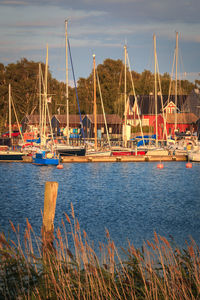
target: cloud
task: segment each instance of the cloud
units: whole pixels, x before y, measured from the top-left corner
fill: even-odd
[[[68,29],[68,35],[72,47],[78,57],[81,55],[82,59],[77,68],[83,73],[89,66],[83,61],[87,61],[86,56],[93,51],[98,54],[99,59],[103,60],[108,57],[119,57],[123,51],[123,45],[126,40],[129,50],[133,52],[133,56],[139,57],[136,62],[138,69],[145,65],[147,53],[150,52],[153,46],[153,33],[156,34],[158,42],[158,51],[162,51],[166,53],[175,46],[175,33],[177,30],[180,34],[180,40],[182,44],[187,50],[193,47],[193,57],[197,62],[200,45],[200,36],[199,32],[200,22],[199,16],[200,6],[200,1],[194,0],[122,0],[78,0],[33,0],[18,0],[0,0],[1,11],[0,26],[0,61],[7,61],[9,56],[11,61],[16,58],[25,57],[37,60],[45,56],[45,52],[46,44],[49,43],[50,58],[53,52],[54,58],[54,70],[61,52],[64,53],[65,41],[65,19],[69,18]]]
[[[102,48],[107,47],[113,47],[113,48],[122,46],[122,44],[118,42],[107,42],[95,39],[96,38],[91,39],[87,39],[89,38],[83,40],[79,39],[72,39],[70,40],[70,44],[74,47],[87,47],[87,49],[89,44],[91,48],[100,47]]]
[[[19,6],[24,5],[28,5],[28,2],[26,1],[22,1],[18,0],[20,1],[16,0],[3,0],[5,1],[0,1],[0,5],[12,6],[21,5]]]
[[[116,21],[122,24],[129,22],[139,23],[160,22],[166,23],[167,22],[200,23],[199,17],[200,5],[200,1],[194,0],[122,0],[80,0],[39,0],[19,0],[5,0],[0,2],[0,5],[4,5],[12,7],[16,7],[16,5],[32,7],[34,6],[40,9],[53,7],[63,11],[74,19],[79,19],[87,17],[100,17],[107,14],[112,22]],[[54,13],[51,18],[53,20],[55,15]]]

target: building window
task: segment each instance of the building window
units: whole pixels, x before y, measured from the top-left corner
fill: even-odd
[[[112,127],[109,127],[109,132],[111,135],[112,131]]]
[[[142,119],[142,126],[149,126],[149,119]]]
[[[104,127],[101,127],[101,133],[104,133]]]

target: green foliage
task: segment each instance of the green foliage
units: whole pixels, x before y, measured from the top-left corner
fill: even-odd
[[[78,97],[79,97],[81,112],[84,114],[91,114],[93,111],[93,80],[92,73],[87,79],[83,78],[80,78],[77,83]]]
[[[12,92],[12,97],[15,104],[19,122],[26,114],[39,113],[39,62],[28,61],[25,57],[16,63],[12,63],[6,66],[0,63],[0,130],[8,118],[8,85],[11,84]],[[105,111],[108,114],[116,113],[123,117],[124,109],[124,92],[125,72],[122,60],[105,59],[103,63],[97,66],[97,70]],[[131,75],[133,80],[135,90],[137,95],[146,95],[154,92],[154,74],[147,70],[145,70],[140,74],[134,71],[130,73],[127,67],[127,96],[134,93],[131,81]],[[57,114],[59,107],[61,115],[66,112],[66,84],[58,81],[52,77],[50,71],[48,71],[48,93],[52,98],[52,102],[49,106],[51,114]],[[81,112],[85,114],[93,112],[93,100],[94,96],[93,87],[93,71],[92,71],[88,78],[79,78],[77,83],[78,95],[80,104]],[[197,79],[194,84],[186,80],[182,80],[178,86],[179,93],[184,94],[189,94],[194,87],[200,85]],[[69,87],[69,113],[78,113],[76,94],[74,87]],[[170,83],[170,74],[164,73],[160,78],[162,89],[162,94],[168,95]],[[97,112],[102,113],[99,88],[97,82]],[[171,89],[171,94],[174,94],[175,84],[172,80]],[[44,78],[45,65],[41,62],[43,76]],[[15,120],[13,113],[13,121]]]
[[[105,109],[106,112],[110,114],[115,113],[114,110],[114,104],[119,96],[123,91],[123,87],[122,82],[124,74],[123,73],[123,64],[121,60],[119,60],[115,61],[110,59],[106,59],[103,63],[103,64],[98,65],[97,70],[99,78]]]

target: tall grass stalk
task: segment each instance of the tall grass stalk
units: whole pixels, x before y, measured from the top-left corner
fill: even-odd
[[[200,253],[199,248],[193,240],[183,249],[173,248],[165,237],[158,236],[155,232],[153,241],[146,241],[141,250],[137,249],[129,242],[127,249],[122,249],[124,253],[122,260],[114,243],[111,239],[108,229],[106,230],[107,244],[99,244],[100,254],[96,254],[85,231],[81,231],[79,223],[75,216],[73,207],[71,204],[71,218],[65,213],[66,220],[61,221],[62,227],[55,230],[54,247],[47,247],[42,249],[42,241],[40,237],[36,237],[30,223],[27,219],[24,234],[24,242],[21,246],[19,231],[11,221],[11,227],[16,236],[16,243],[12,240],[7,240],[3,233],[0,234],[0,299],[123,299],[200,299]],[[69,249],[70,241],[73,240],[73,247]]]

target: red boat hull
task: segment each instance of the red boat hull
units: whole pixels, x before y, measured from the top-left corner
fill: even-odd
[[[132,151],[112,151],[112,156],[130,156],[145,155],[146,153],[146,151],[136,151],[138,152]]]

